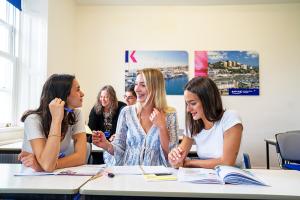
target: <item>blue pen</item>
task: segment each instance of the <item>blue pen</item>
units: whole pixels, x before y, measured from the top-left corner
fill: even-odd
[[[68,113],[74,112],[73,109],[65,107],[64,106],[64,110]]]
[[[58,158],[62,158],[66,156],[65,155],[63,152],[60,152]]]

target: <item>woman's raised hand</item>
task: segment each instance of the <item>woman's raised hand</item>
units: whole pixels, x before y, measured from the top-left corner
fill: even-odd
[[[64,116],[64,107],[65,103],[62,99],[58,98],[56,98],[52,100],[49,105],[49,109],[52,117],[52,121],[62,122],[61,121],[63,120]]]
[[[166,128],[166,120],[165,115],[164,113],[159,111],[158,109],[154,108],[152,114],[151,112],[150,118],[151,122],[159,128]]]
[[[104,133],[101,131],[93,131],[92,138],[93,145],[94,143],[95,145],[104,149],[107,149],[107,146],[109,142],[106,138]]]

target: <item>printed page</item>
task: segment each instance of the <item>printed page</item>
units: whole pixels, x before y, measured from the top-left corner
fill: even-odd
[[[180,167],[178,171],[177,177],[178,181],[183,182],[201,183],[204,184],[224,184],[224,182],[219,178],[217,174],[213,169],[195,168],[184,168]]]
[[[141,166],[142,170],[144,174],[151,174],[164,175],[168,175],[172,174],[171,170],[168,168],[164,166]]]
[[[139,175],[143,174],[143,173],[139,165],[135,165],[133,166],[112,166],[107,169],[109,171],[110,171],[115,174],[128,175]]]
[[[268,185],[262,181],[249,172],[236,167],[220,165],[221,166],[217,166],[215,169],[221,179],[224,180],[225,183],[236,184],[247,184],[264,185]]]
[[[51,175],[55,175],[55,173],[53,172],[37,172],[31,168],[29,167],[25,167],[27,166],[22,165],[20,172],[13,174],[16,176],[38,176]]]
[[[20,172],[19,172],[13,175],[18,176],[35,176],[54,175],[64,175],[83,176],[93,176],[100,172],[104,170],[105,166],[106,165],[85,165],[74,167],[65,168],[56,170],[53,172],[37,172],[32,169],[33,168],[25,167],[23,164]]]
[[[102,165],[85,165],[73,167],[66,168],[55,170],[56,175],[65,175],[82,176],[93,176],[103,171],[106,165],[104,164]]]

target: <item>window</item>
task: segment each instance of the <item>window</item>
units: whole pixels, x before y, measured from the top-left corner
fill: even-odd
[[[16,111],[17,97],[16,98],[17,91],[17,87],[16,80],[18,70],[17,66],[18,60],[18,50],[19,52],[18,44],[20,13],[18,9],[17,9],[5,0],[0,0],[0,97],[1,101],[0,106],[0,127],[7,127],[11,126],[16,125],[17,121],[16,117],[17,109]]]

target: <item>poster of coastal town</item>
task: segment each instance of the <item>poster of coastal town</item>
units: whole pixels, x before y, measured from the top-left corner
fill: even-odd
[[[133,50],[131,51],[125,51],[125,87],[134,84],[137,74],[137,70],[144,68],[159,68],[163,74],[165,79],[166,91],[167,95],[183,95],[183,90],[185,85],[188,81],[188,53],[185,51],[137,51]]]
[[[211,78],[217,85],[221,94],[224,95],[259,95],[259,56],[257,52],[249,51],[195,51],[195,76],[207,76]]]

